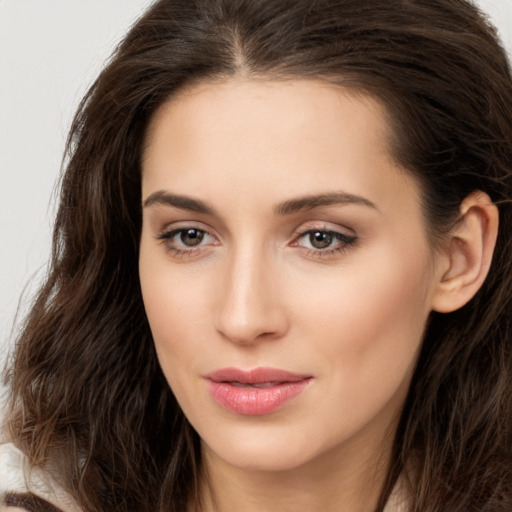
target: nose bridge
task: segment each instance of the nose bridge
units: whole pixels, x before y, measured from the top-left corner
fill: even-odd
[[[283,306],[280,302],[277,293],[278,284],[276,280],[276,262],[266,252],[263,246],[252,240],[247,240],[234,247],[227,259],[224,271],[221,276],[220,291],[220,298],[217,316],[217,329],[227,338],[234,342],[241,343],[250,343],[259,338],[279,336],[284,331],[286,323]]]

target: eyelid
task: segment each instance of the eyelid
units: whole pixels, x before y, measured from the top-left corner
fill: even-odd
[[[357,236],[354,230],[345,226],[324,221],[311,222],[307,222],[302,224],[294,230],[292,237],[297,237],[303,235],[312,231],[316,231],[338,233],[344,236],[349,237],[357,237]]]
[[[216,238],[218,238],[216,234],[213,234],[213,229],[207,225],[199,221],[195,221],[183,220],[184,221],[179,221],[167,223],[163,227],[159,229],[155,235],[155,238],[160,239],[164,238],[172,233],[182,231],[189,229],[196,229],[204,232]]]

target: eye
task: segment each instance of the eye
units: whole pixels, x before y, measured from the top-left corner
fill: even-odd
[[[354,235],[350,235],[340,232],[328,229],[310,229],[299,234],[294,245],[296,245],[317,254],[321,253],[322,255],[335,253],[343,250],[357,241],[357,237]]]
[[[177,255],[181,255],[187,253],[192,253],[197,251],[206,245],[216,245],[216,238],[205,230],[194,227],[180,227],[163,233],[156,238],[165,244],[167,250]]]

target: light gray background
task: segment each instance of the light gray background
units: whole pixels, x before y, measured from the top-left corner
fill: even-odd
[[[2,364],[14,336],[13,325],[19,303],[21,318],[44,271],[50,248],[51,223],[55,210],[52,196],[59,170],[65,139],[73,113],[80,99],[125,31],[152,1],[150,0],[0,0],[0,364]],[[478,0],[477,4],[490,15],[491,19],[500,31],[510,54],[512,54],[512,0]]]

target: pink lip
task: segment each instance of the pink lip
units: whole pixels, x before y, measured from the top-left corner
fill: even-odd
[[[312,379],[312,375],[297,374],[282,370],[271,368],[258,368],[249,371],[233,368],[226,368],[212,372],[206,376],[212,396],[220,405],[233,412],[246,415],[261,415],[268,414],[278,409],[298,395],[303,391]]]

